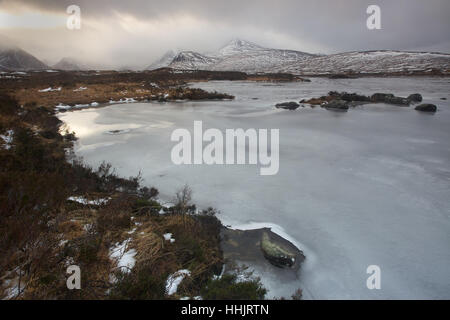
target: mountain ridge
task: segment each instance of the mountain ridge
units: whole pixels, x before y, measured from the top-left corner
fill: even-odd
[[[266,72],[264,73],[282,72],[311,75],[318,74],[344,73],[348,72],[363,73],[416,72],[434,70],[439,70],[445,73],[450,73],[450,54],[435,52],[391,50],[383,49],[378,50],[352,51],[325,55],[319,54],[313,54],[295,50],[266,48],[245,40],[234,39],[216,52],[208,55],[192,51],[180,51],[167,67],[184,70],[190,69],[216,71],[238,71],[251,73]]]
[[[407,73],[440,71],[438,73],[450,74],[450,54],[437,52],[388,50],[384,49],[377,50],[353,51],[324,55],[314,54],[295,50],[267,48],[245,40],[234,39],[215,52],[204,54],[194,51],[184,51],[176,52],[172,50],[166,52],[162,57],[151,64],[144,70],[152,70],[165,67],[183,70],[232,71],[251,73],[289,73],[302,75],[349,73],[376,73]],[[0,71],[24,71],[49,69],[50,67],[21,48],[0,43]],[[84,64],[73,58],[64,57],[52,67],[56,70],[76,71],[95,69],[115,69],[103,67],[94,67]]]

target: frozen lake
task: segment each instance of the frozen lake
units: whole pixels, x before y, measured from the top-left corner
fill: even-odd
[[[236,226],[247,224],[258,226],[270,223],[280,232],[285,232],[307,255],[298,279],[282,281],[258,269],[270,291],[269,296],[289,296],[299,286],[307,299],[450,299],[450,78],[398,78],[385,79],[369,78],[339,80],[313,79],[311,83],[290,83],[282,84],[239,82],[219,82],[197,83],[191,86],[236,95],[235,101],[152,103],[124,104],[65,113],[60,116],[79,137],[75,150],[89,165],[96,166],[104,160],[110,162],[121,176],[130,176],[142,171],[145,184],[157,187],[163,199],[171,200],[176,190],[186,184],[192,188],[194,200],[201,208],[212,206],[221,211],[220,218],[224,224]],[[260,177],[257,165],[174,165],[171,160],[171,149],[176,143],[169,140],[174,129],[182,127],[192,131],[194,120],[202,120],[204,128],[232,129],[237,128],[280,129],[280,166],[278,175]],[[413,106],[408,108],[378,104],[353,107],[346,113],[334,112],[319,108],[300,108],[295,111],[274,109],[276,103],[326,95],[331,90],[363,93],[390,92],[403,97],[416,92],[423,94],[425,103],[435,103],[439,111],[433,115],[416,112]],[[378,265],[381,269],[381,290],[369,290],[366,285],[368,265]],[[107,134],[112,130],[125,130],[120,134]]]

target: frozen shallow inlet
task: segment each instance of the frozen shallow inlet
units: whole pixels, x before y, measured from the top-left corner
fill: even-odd
[[[202,207],[213,206],[221,211],[220,219],[227,225],[270,222],[286,234],[304,251],[306,258],[297,281],[282,282],[261,270],[265,283],[270,289],[269,295],[290,296],[297,287],[302,288],[306,299],[371,299],[450,298],[450,162],[450,79],[435,78],[385,79],[368,78],[339,80],[313,79],[311,83],[290,83],[282,84],[239,82],[220,82],[196,83],[196,87],[236,95],[236,101],[128,104],[63,113],[60,117],[80,138],[75,149],[90,165],[98,165],[104,160],[111,162],[120,174],[127,176],[135,175],[142,169],[146,184],[156,186],[166,200],[171,200],[176,190],[186,183],[194,190],[194,201]],[[280,170],[276,176],[260,176],[257,165],[207,166],[177,166],[172,164],[170,135],[175,128],[192,129],[194,120],[202,120],[204,128],[231,128],[280,129]],[[402,97],[417,92],[422,93],[425,102],[437,104],[439,111],[433,115],[420,113],[410,108],[382,105],[364,105],[339,114],[320,108],[300,108],[295,111],[275,110],[275,103],[298,100],[324,95],[331,90],[362,93],[391,92]],[[366,286],[368,265],[378,265],[381,269],[381,290],[369,290]],[[119,135],[105,134],[112,130],[130,130]]]

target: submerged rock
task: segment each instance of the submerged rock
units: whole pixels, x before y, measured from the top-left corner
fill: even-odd
[[[276,108],[280,108],[290,110],[296,110],[300,105],[298,103],[294,102],[286,102],[282,103],[276,104]]]
[[[262,233],[261,245],[261,249],[265,257],[269,262],[278,267],[291,267],[295,264],[296,260],[296,254],[292,252],[287,248],[280,243],[275,241],[271,239],[267,232]]]
[[[415,110],[425,112],[433,112],[433,113],[437,111],[437,109],[436,105],[430,104],[421,104],[416,107]]]

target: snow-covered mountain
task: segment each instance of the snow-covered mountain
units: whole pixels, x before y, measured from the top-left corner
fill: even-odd
[[[0,47],[0,71],[18,71],[39,70],[48,69],[48,66],[42,62],[32,55],[21,49],[17,47]]]
[[[265,48],[256,44],[243,40],[235,39],[222,48],[216,53],[205,55],[190,51],[184,51],[179,53],[173,60],[169,67],[177,69],[199,69],[225,71],[262,72],[271,70],[282,64],[299,61],[316,56],[311,54],[303,52],[291,50],[275,49]]]
[[[160,68],[167,67],[173,60],[176,56],[176,53],[172,50],[170,50],[166,52],[161,58],[154,62],[145,69],[148,70],[154,70]]]
[[[318,55],[292,50],[266,48],[247,41],[237,39],[232,41],[215,53],[206,55],[191,51],[184,51],[179,53],[168,66],[175,69],[198,69],[220,71],[239,71],[252,73],[261,72],[287,72],[295,74],[331,74],[348,72],[367,73],[422,72],[437,70],[450,73],[450,54],[441,53],[413,52],[387,50],[352,52],[327,55]]]

